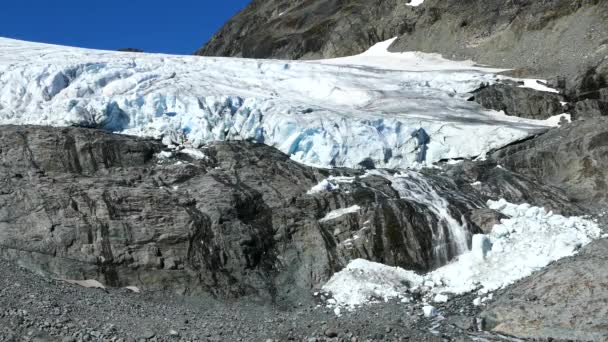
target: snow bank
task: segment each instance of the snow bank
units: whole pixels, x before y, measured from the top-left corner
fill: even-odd
[[[357,213],[361,208],[360,206],[356,205],[346,208],[342,208],[330,211],[326,216],[319,220],[319,222],[325,222],[330,221],[345,215],[353,213]]]
[[[444,159],[479,156],[489,150],[524,138],[548,127],[547,123],[510,117],[482,110],[477,104],[465,101],[468,93],[483,83],[496,82],[495,70],[476,66],[470,62],[452,62],[435,55],[414,53],[394,54],[387,52],[390,41],[381,43],[362,55],[342,59],[319,61],[287,61],[164,55],[100,51],[33,43],[0,38],[0,124],[82,125],[142,136],[166,137],[170,144],[198,147],[207,142],[219,140],[251,140],[273,146],[304,163],[323,166],[358,166],[362,161],[380,167],[401,168],[415,165],[424,147],[423,163],[428,164]],[[421,147],[418,133],[422,131],[430,138]]]
[[[423,276],[401,269],[361,260],[354,260],[342,271],[335,274],[322,289],[331,292],[339,305],[351,307],[375,301],[377,292],[381,298],[396,298],[406,296],[409,288],[418,287],[426,290],[430,298],[446,293],[461,294],[481,288],[480,292],[484,293],[501,288],[530,275],[556,260],[573,255],[583,246],[600,237],[600,229],[596,223],[581,217],[564,217],[527,204],[517,205],[502,201],[488,201],[488,206],[510,217],[494,227],[489,235],[478,235],[474,237],[473,250],[463,254],[451,263]]]
[[[329,280],[324,286],[323,290],[331,293],[336,303],[340,306],[345,306],[354,307],[366,303],[382,301],[386,301],[403,296],[406,292],[413,284],[417,284],[422,281],[422,277],[413,272],[396,267],[392,267],[376,263],[361,259],[357,259],[350,262],[348,266]]]
[[[520,81],[524,83],[524,84],[519,86],[519,87],[524,88],[528,88],[533,89],[539,91],[555,93],[559,93],[559,90],[552,88],[548,87],[546,84],[546,80],[532,79],[517,79],[515,80]]]
[[[307,193],[309,195],[336,190],[339,189],[339,183],[352,183],[355,181],[355,177],[337,176],[330,176],[311,188]]]
[[[412,0],[407,4],[410,6],[416,7],[420,5],[425,1],[423,0]]]

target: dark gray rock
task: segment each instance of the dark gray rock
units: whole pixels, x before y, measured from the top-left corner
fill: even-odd
[[[246,142],[225,142],[213,144],[202,149],[207,158],[197,159],[178,151],[165,158],[158,156],[164,147],[158,141],[106,133],[93,129],[2,126],[0,133],[0,256],[42,274],[69,279],[96,279],[109,286],[137,286],[144,290],[165,289],[189,294],[208,293],[221,297],[257,296],[275,301],[301,301],[354,258],[361,258],[418,271],[426,271],[445,264],[458,254],[457,242],[452,239],[450,227],[432,206],[447,202],[447,211],[473,235],[482,231],[470,218],[473,210],[484,207],[488,199],[505,198],[513,202],[526,202],[562,212],[578,212],[580,208],[570,205],[564,195],[553,188],[532,183],[526,178],[499,168],[494,164],[464,163],[444,171],[428,170],[413,174],[403,183],[414,195],[402,199],[387,176],[390,172],[363,175],[363,171],[345,169],[323,170],[300,165],[274,148]],[[310,194],[308,190],[330,175],[349,175],[354,181],[340,184],[337,190]],[[356,212],[322,220],[331,210],[359,206]],[[442,197],[435,203],[424,202],[430,191]],[[444,231],[445,241],[432,239],[438,229]],[[469,184],[476,181],[484,183],[479,189]]]
[[[352,183],[341,185],[339,190],[308,195],[306,191],[331,174],[362,175],[360,170],[318,170],[298,164],[271,147],[243,142],[213,144],[204,149],[207,159],[196,160],[187,154],[178,152],[167,160],[157,155],[164,147],[157,141],[110,134],[90,129],[6,126],[0,128],[0,256],[38,272],[56,277],[79,279],[97,279],[109,286],[138,286],[143,289],[170,289],[185,293],[209,293],[224,297],[257,295],[274,300],[296,298],[296,292],[318,287],[352,258],[362,258],[422,271],[444,264],[456,255],[454,242],[448,241],[438,249],[432,239],[433,229],[448,229],[443,220],[426,204],[400,198],[387,179],[380,176],[361,177]],[[459,218],[484,203],[474,196],[461,196],[447,179],[437,176],[426,181],[449,199],[453,216]],[[330,221],[319,221],[330,211],[356,205],[362,207],[356,214],[344,215]],[[361,236],[354,244],[346,243],[355,235]]]
[[[580,101],[576,102],[573,111],[573,119],[579,120],[580,119],[585,119],[599,117],[604,116],[608,116],[608,101],[603,101],[592,99],[587,99]]]
[[[498,150],[492,155],[493,159],[511,170],[528,176],[535,180],[563,189],[572,201],[592,208],[601,209],[608,201],[608,182],[606,170],[608,170],[608,118],[601,118],[592,118],[582,121],[577,121],[552,130],[534,139],[529,140]]]
[[[489,208],[481,208],[472,210],[471,215],[471,221],[479,227],[484,234],[490,233],[495,225],[500,223],[500,219],[508,218],[504,214]]]
[[[578,88],[572,91],[569,96],[575,104],[573,109],[574,119],[583,119],[593,117],[605,116],[608,115],[608,73],[603,74],[596,69],[598,68],[589,68],[585,74]]]
[[[541,120],[564,113],[564,109],[561,103],[565,101],[564,96],[554,93],[537,91],[532,89],[519,87],[517,83],[498,83],[493,85],[483,87],[473,92],[473,99],[485,108],[500,111],[504,111],[506,115]]]
[[[570,197],[559,187],[545,184],[540,180],[533,176],[517,173],[514,168],[505,167],[493,160],[475,162],[467,161],[454,165],[447,165],[442,173],[456,184],[459,194],[466,193],[479,193],[483,201],[490,199],[499,199],[503,198],[512,203],[527,203],[547,209],[563,215],[571,216],[586,214],[586,209],[577,204],[572,202]]]
[[[535,76],[546,79],[565,78],[565,88],[574,89],[581,85],[589,68],[597,68],[599,74],[608,75],[606,54],[608,39],[608,2],[593,0],[511,1],[492,1],[426,0],[422,7],[422,11],[415,22],[415,28],[403,34],[390,49],[394,51],[406,51],[411,50],[441,53],[445,57],[453,59],[470,59],[483,64],[515,69],[509,73],[518,76]]]
[[[588,341],[602,341],[608,339],[608,286],[608,240],[597,240],[584,248],[580,254],[557,262],[512,286],[502,293],[497,298],[482,315],[486,321],[486,328],[503,334],[525,338]]]

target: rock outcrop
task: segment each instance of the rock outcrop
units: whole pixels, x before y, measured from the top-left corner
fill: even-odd
[[[320,285],[355,257],[420,271],[426,271],[446,263],[463,250],[452,235],[454,229],[463,229],[468,236],[482,231],[470,218],[476,209],[484,207],[487,199],[502,197],[515,201],[531,200],[556,210],[577,211],[558,190],[548,187],[538,186],[493,164],[456,166],[450,171],[425,170],[399,177],[392,171],[332,170],[316,169],[298,164],[271,147],[245,142],[226,142],[213,144],[202,149],[167,151],[159,141],[106,133],[94,129],[3,126],[0,131],[0,256],[43,274],[70,279],[96,279],[109,286],[138,286],[145,289],[169,289],[184,293],[209,293],[222,297],[254,295],[279,301],[294,298]],[[478,190],[473,179],[484,183]]]
[[[406,5],[406,1],[392,0],[318,0],[312,1],[254,0],[241,12],[229,20],[219,32],[215,34],[207,44],[196,52],[197,55],[263,58],[302,59],[323,58],[350,55],[362,52],[375,43],[395,37],[410,29],[407,16],[414,13],[411,7]]]
[[[566,111],[562,103],[565,102],[565,97],[559,94],[548,92],[542,92],[527,88],[523,88],[513,83],[499,83],[482,87],[474,92],[471,99],[482,105],[484,108],[502,111],[507,115],[539,120],[543,120],[556,115],[562,114]]]
[[[608,294],[606,285],[608,280],[608,240],[604,239],[592,243],[576,256],[561,260],[510,287],[499,295],[498,299],[489,306],[482,315],[487,323],[486,328],[495,332],[523,338],[558,340],[601,341],[608,339],[606,327],[608,323]]]
[[[601,117],[574,122],[552,130],[535,138],[503,148],[493,153],[492,158],[502,165],[513,171],[526,175],[534,179],[563,189],[572,201],[591,208],[601,209],[608,202],[608,181],[607,177],[608,163],[607,153],[608,147],[608,118]]]
[[[416,20],[414,29],[402,35],[390,49],[394,51],[405,51],[409,50],[442,53],[446,58],[457,59],[471,59],[480,63],[514,69],[516,75],[530,75],[548,79],[556,79],[561,75],[567,89],[577,88],[582,82],[589,67],[599,67],[600,74],[607,75],[608,62],[605,58],[608,47],[608,2],[595,0],[509,1],[491,1],[425,0],[420,15]]]

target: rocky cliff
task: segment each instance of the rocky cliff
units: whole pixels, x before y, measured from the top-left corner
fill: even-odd
[[[456,234],[460,231],[469,236],[487,229],[479,212],[488,198],[504,197],[514,201],[537,203],[559,212],[580,213],[559,190],[534,183],[529,179],[488,163],[453,166],[446,171],[428,170],[399,177],[388,171],[367,172],[347,169],[323,170],[300,165],[271,147],[243,142],[228,142],[213,144],[203,149],[168,150],[158,141],[106,133],[93,129],[4,126],[0,128],[0,180],[0,256],[43,274],[70,279],[97,279],[110,286],[134,285],[148,289],[167,289],[184,293],[210,293],[219,297],[259,296],[273,300],[291,299],[297,293],[319,286],[354,258],[362,258],[414,270],[425,271],[444,264],[469,247],[470,239],[459,241]],[[475,181],[483,181],[483,187],[470,186]]]

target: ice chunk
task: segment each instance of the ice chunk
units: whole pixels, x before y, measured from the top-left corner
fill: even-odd
[[[477,258],[482,260],[485,259],[487,254],[491,251],[492,247],[492,243],[490,239],[487,235],[477,234],[472,236],[472,252]]]
[[[438,312],[436,308],[430,305],[427,305],[423,307],[423,312],[424,316],[428,318],[432,318],[438,315]]]

